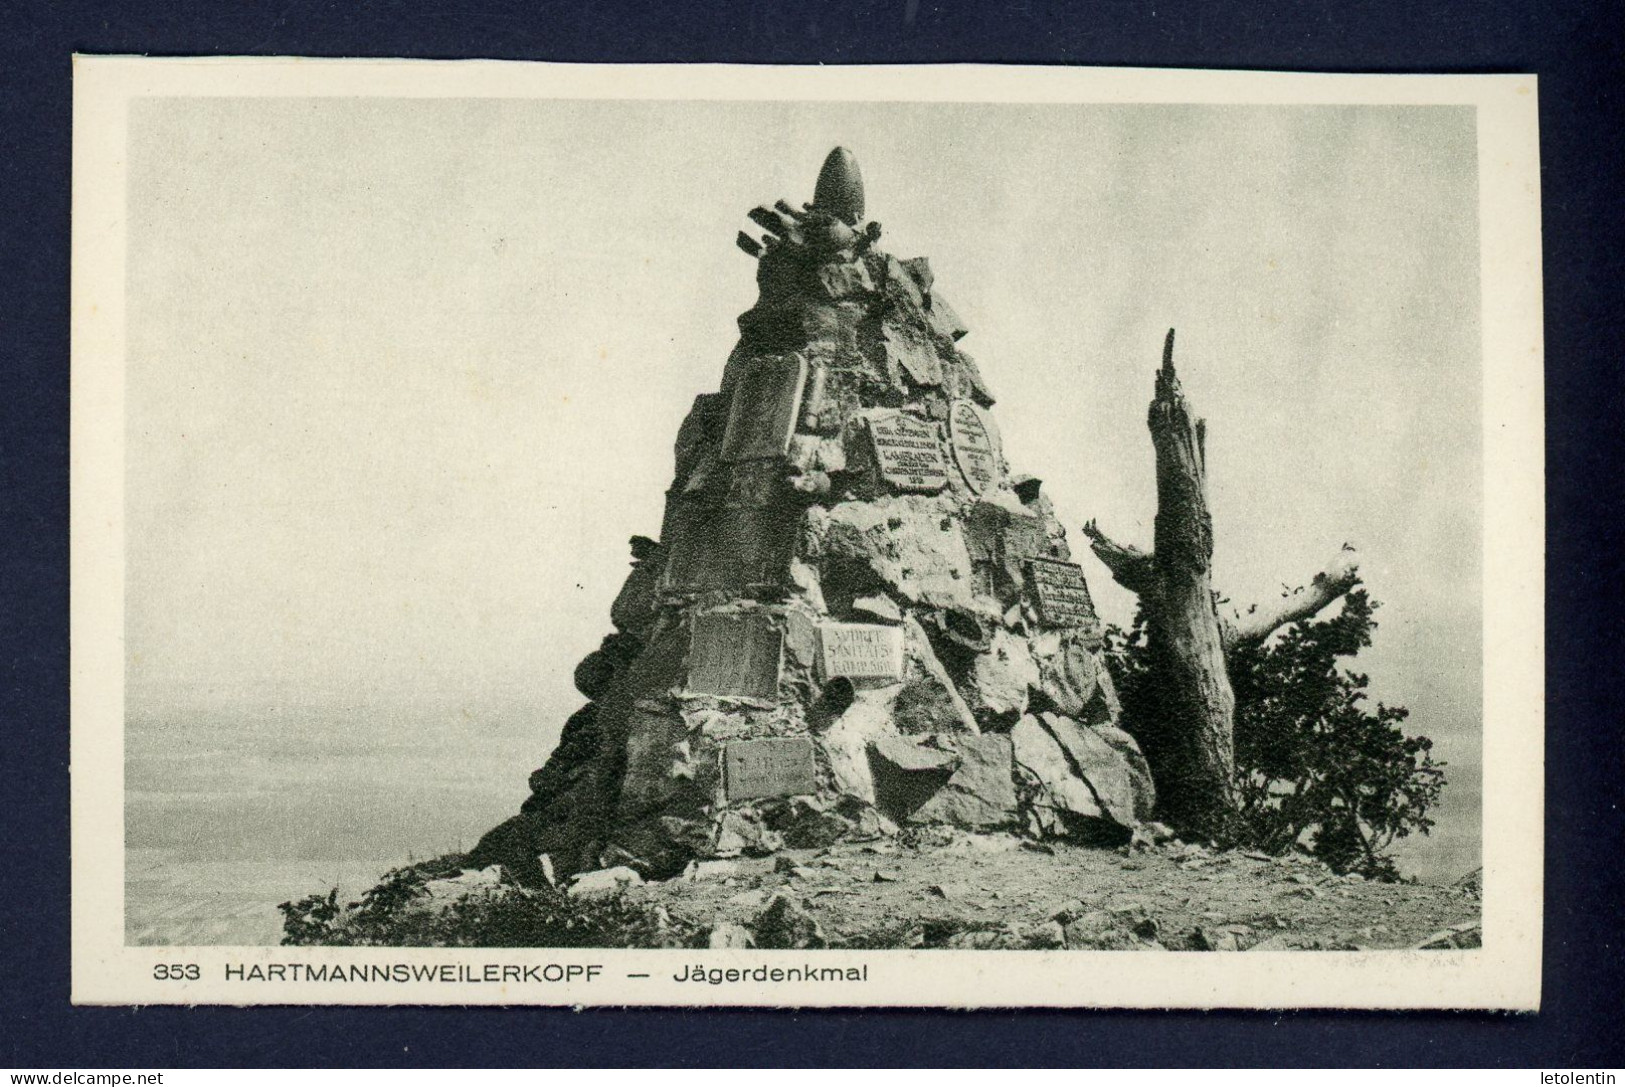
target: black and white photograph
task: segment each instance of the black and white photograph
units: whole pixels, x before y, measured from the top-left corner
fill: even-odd
[[[1541,659],[1540,311],[1532,79],[955,70],[718,74],[480,66],[162,62],[81,59],[75,159],[116,164],[76,194],[75,485],[75,990],[87,1001],[1533,1007],[1539,1002]]]

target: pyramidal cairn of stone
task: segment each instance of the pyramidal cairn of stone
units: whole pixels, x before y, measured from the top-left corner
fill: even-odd
[[[867,220],[863,179],[853,154],[839,147],[826,158],[810,204],[757,206],[737,244],[755,261],[759,291],[715,392],[698,396],[676,435],[674,470],[658,538],[633,537],[630,572],[610,611],[614,630],[574,671],[585,704],[570,717],[520,813],[485,835],[472,854],[475,864],[501,863],[521,883],[625,865],[649,878],[667,878],[695,860],[892,836],[911,826],[928,842],[932,825],[1099,842],[1124,842],[1155,805],[1151,777],[1135,740],[1117,727],[1119,704],[1100,655],[1101,631],[1082,568],[1071,562],[1066,533],[1036,477],[1014,473],[1003,455],[992,390],[961,343],[967,332],[923,258],[899,259],[880,248],[881,225]]]

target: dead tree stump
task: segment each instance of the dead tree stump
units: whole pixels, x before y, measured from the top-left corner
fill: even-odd
[[[1165,816],[1184,830],[1222,841],[1234,837],[1239,827],[1239,798],[1235,774],[1233,739],[1235,704],[1225,657],[1233,646],[1261,640],[1284,624],[1311,616],[1358,584],[1356,555],[1348,545],[1306,588],[1287,593],[1277,607],[1251,607],[1245,615],[1220,616],[1212,583],[1213,528],[1206,495],[1205,421],[1195,417],[1180,387],[1173,363],[1174,330],[1170,329],[1147,418],[1156,457],[1157,505],[1152,553],[1109,540],[1092,521],[1083,528],[1093,549],[1118,583],[1139,595],[1147,621],[1148,644],[1161,712],[1159,720],[1142,722],[1141,741],[1155,777]]]

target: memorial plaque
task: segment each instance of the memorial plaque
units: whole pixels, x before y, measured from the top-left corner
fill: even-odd
[[[681,502],[663,530],[663,538],[672,540],[661,588],[667,592],[688,593],[721,590],[739,592],[758,587],[781,586],[789,580],[789,566],[796,540],[797,512],[793,507],[738,506],[693,500]]]
[[[784,457],[796,425],[807,374],[807,362],[798,355],[758,358],[745,371],[734,386],[721,455],[726,462]]]
[[[1095,628],[1098,620],[1081,566],[1073,563],[1046,559],[1033,559],[1028,562],[1029,582],[1036,596],[1040,620],[1045,626]]]
[[[690,643],[687,690],[696,693],[777,701],[783,651],[783,632],[772,624],[768,617],[759,613],[703,614],[695,618]]]
[[[948,483],[948,467],[935,424],[900,413],[869,417],[869,431],[880,473],[884,480],[898,490],[931,493],[939,491]]]
[[[804,736],[730,742],[724,746],[724,781],[728,802],[761,798],[812,794],[816,792],[815,763],[813,742]]]
[[[960,400],[953,404],[949,418],[950,441],[960,470],[971,490],[977,494],[983,493],[997,481],[999,472],[997,454],[989,429],[979,410],[969,401]]]
[[[823,671],[826,678],[901,679],[903,670],[903,633],[901,627],[875,624],[829,623],[820,626]]]

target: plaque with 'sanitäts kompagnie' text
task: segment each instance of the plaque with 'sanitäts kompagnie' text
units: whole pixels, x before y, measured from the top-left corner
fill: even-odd
[[[827,623],[820,627],[823,671],[827,678],[844,677],[858,679],[901,679],[903,670],[903,640],[901,627],[873,624],[845,623]]]

